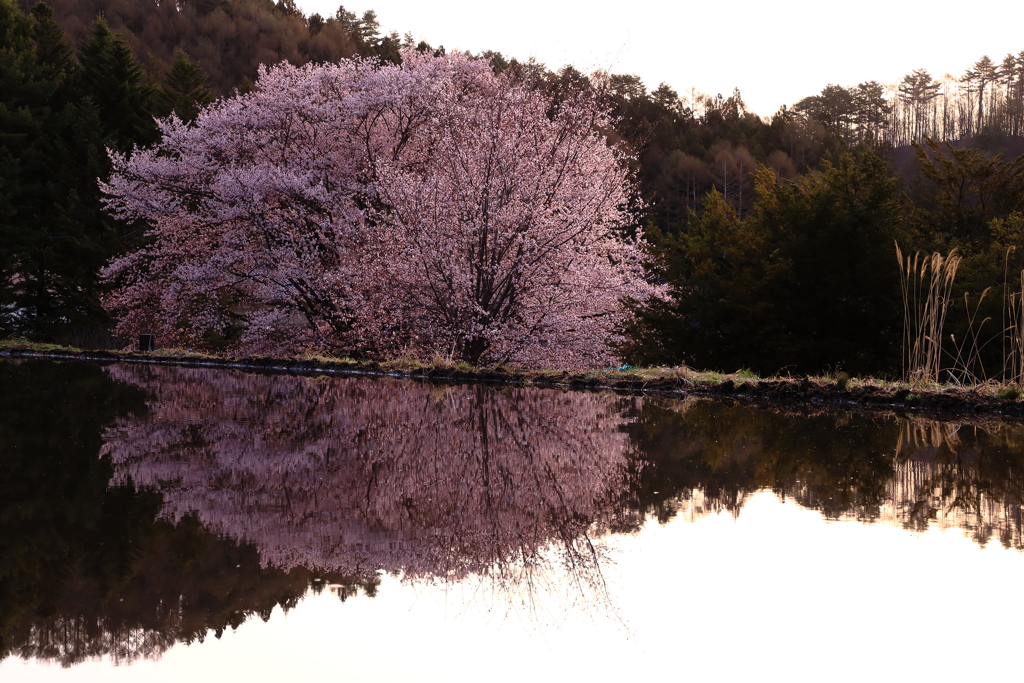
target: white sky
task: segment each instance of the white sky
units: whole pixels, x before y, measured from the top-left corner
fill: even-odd
[[[7,683],[221,683],[228,681],[277,683],[327,681],[449,683],[679,681],[1019,681],[1024,556],[993,541],[983,550],[957,530],[916,534],[892,526],[825,522],[819,514],[762,491],[748,500],[736,521],[726,513],[690,523],[679,517],[664,526],[651,521],[636,535],[611,537],[613,550],[602,568],[619,620],[577,608],[548,623],[505,617],[505,609],[469,591],[403,583],[386,576],[376,598],[357,597],[343,603],[330,593],[308,598],[286,616],[277,608],[267,624],[254,617],[219,640],[172,647],[162,659],[113,668],[106,662],[86,663],[67,670],[12,658],[0,663],[0,679]]]
[[[936,78],[948,72],[958,76],[985,53],[999,63],[1006,54],[1024,51],[1024,3],[1012,0],[953,1],[863,0],[859,2],[822,2],[815,0],[735,0],[728,2],[648,0],[644,2],[569,2],[562,0],[520,0],[514,3],[461,0],[359,0],[346,0],[346,8],[361,15],[367,8],[376,11],[383,31],[409,32],[435,46],[479,52],[489,48],[523,60],[532,55],[553,69],[569,62],[584,72],[599,68],[640,75],[651,90],[664,81],[682,94],[690,88],[727,95],[738,86],[750,110],[766,116],[832,83],[848,86],[867,80],[894,82],[914,68],[928,68]],[[306,13],[334,14],[340,0],[297,0]]]

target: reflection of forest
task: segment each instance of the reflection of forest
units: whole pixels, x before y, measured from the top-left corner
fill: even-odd
[[[932,524],[966,530],[981,544],[993,537],[1022,550],[1024,430],[1012,424],[964,425],[853,413],[794,415],[698,400],[672,401],[518,388],[442,387],[388,380],[300,378],[172,368],[0,362],[5,391],[0,399],[0,653],[72,663],[103,655],[119,662],[158,655],[177,642],[191,642],[294,605],[311,589],[373,595],[381,569],[419,580],[456,581],[477,577],[511,599],[548,581],[572,581],[588,600],[601,597],[602,538],[606,532],[629,533],[651,517],[661,521],[725,511],[738,516],[748,495],[765,488],[834,519],[890,523],[917,530]]]
[[[288,612],[311,590],[318,593],[328,589],[344,600],[361,592],[373,596],[379,581],[375,576],[354,576],[320,571],[299,567],[288,571],[262,566],[258,552],[253,546],[214,537],[189,516],[174,525],[159,520],[146,530],[147,535],[131,579],[105,593],[87,573],[70,580],[51,612],[36,615],[44,618],[23,620],[5,643],[13,655],[59,662],[64,666],[102,657],[119,664],[142,658],[156,658],[178,642],[202,642],[210,632],[217,637],[256,616],[266,621],[277,606]]]
[[[958,528],[970,532],[974,539],[983,545],[994,536],[1005,546],[1024,550],[1024,519],[1021,512],[1024,499],[1024,431],[1018,426],[994,424],[984,426],[949,424],[926,420],[907,420],[902,422],[897,450],[898,457],[895,475],[887,483],[887,500],[880,513],[880,519],[923,531],[933,519],[942,528]]]
[[[634,417],[628,429],[649,466],[641,472],[641,510],[665,521],[680,514],[692,519],[724,511],[738,516],[748,495],[766,488],[803,506],[821,511],[827,518],[889,523],[920,531],[931,525],[966,530],[982,545],[995,535],[1005,546],[1023,549],[1022,505],[1024,493],[1024,428],[1007,423],[971,424],[946,423],[919,418],[871,417],[856,413],[830,413],[802,416],[692,400],[680,403],[647,404]]]
[[[159,491],[139,491],[131,481],[113,484],[110,458],[99,458],[103,430],[115,417],[132,414],[144,420],[146,395],[135,387],[111,380],[98,366],[30,361],[0,363],[0,477],[0,660],[11,655],[55,661],[67,666],[100,655],[119,661],[158,656],[175,643],[203,640],[210,631],[218,636],[254,616],[266,618],[277,605],[288,610],[309,590],[331,589],[343,599],[361,591],[372,595],[378,582],[375,576],[352,576],[299,567],[288,571],[263,566],[254,546],[216,537],[188,516],[175,523],[157,519],[162,505]]]

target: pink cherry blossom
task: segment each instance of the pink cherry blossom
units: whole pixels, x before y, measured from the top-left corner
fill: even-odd
[[[644,281],[638,241],[622,238],[630,181],[622,156],[603,135],[611,123],[595,87],[562,94],[556,104],[548,91],[491,71],[487,63],[456,53],[439,57],[407,50],[400,66],[359,61],[297,67],[285,64],[262,70],[254,92],[222,100],[204,111],[193,126],[171,118],[160,123],[164,138],[156,147],[113,158],[115,171],[105,189],[110,210],[124,219],[147,219],[152,226],[150,246],[109,263],[104,276],[116,287],[105,302],[123,335],[153,330],[165,345],[203,346],[204,332],[238,330],[234,350],[253,353],[292,353],[311,347],[374,355],[452,355],[472,362],[587,367],[613,360],[607,345],[623,315],[622,297],[642,298],[658,292]]]

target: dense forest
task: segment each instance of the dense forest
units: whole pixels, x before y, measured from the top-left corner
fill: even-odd
[[[632,202],[649,241],[650,277],[672,293],[666,300],[639,304],[618,349],[630,363],[682,363],[725,371],[747,366],[761,373],[846,371],[892,375],[900,373],[903,304],[894,241],[907,253],[957,250],[962,257],[947,329],[956,341],[946,353],[970,358],[971,377],[1005,376],[1005,305],[1024,265],[1024,58],[1023,52],[997,59],[984,56],[958,76],[914,70],[895,84],[831,85],[767,117],[748,111],[738,88],[726,96],[678,92],[665,83],[652,90],[635,74],[603,75],[615,121],[611,139],[630,151],[638,191]],[[194,0],[171,4],[145,0],[52,0],[52,9],[23,0],[0,0],[0,153],[3,157],[0,199],[0,328],[2,333],[85,344],[111,343],[106,315],[98,303],[99,268],[112,257],[140,244],[146,226],[115,220],[105,213],[96,180],[111,172],[105,148],[124,151],[152,144],[160,134],[152,119],[174,113],[187,122],[216,97],[251,90],[260,64],[330,62],[356,55],[397,63],[402,47],[444,53],[411,35],[383,34],[372,10],[360,15],[340,7],[333,17],[306,16],[289,0]],[[497,72],[513,72],[554,93],[590,78],[568,67],[556,71],[487,51],[480,55]]]

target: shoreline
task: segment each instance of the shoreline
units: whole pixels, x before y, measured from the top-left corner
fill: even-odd
[[[576,372],[552,370],[519,370],[503,368],[476,368],[448,363],[432,364],[406,359],[379,362],[315,357],[305,358],[226,357],[172,350],[148,352],[124,351],[85,351],[63,347],[10,341],[0,343],[0,359],[37,359],[99,363],[125,363],[236,370],[253,373],[304,376],[386,377],[436,383],[483,384],[672,397],[695,396],[789,409],[853,409],[871,413],[909,413],[926,417],[950,418],[987,416],[1010,421],[1024,421],[1024,400],[998,397],[994,385],[981,385],[971,388],[852,378],[843,381],[828,377],[764,378],[741,372],[731,374],[695,371],[687,368],[651,368],[607,369]]]

